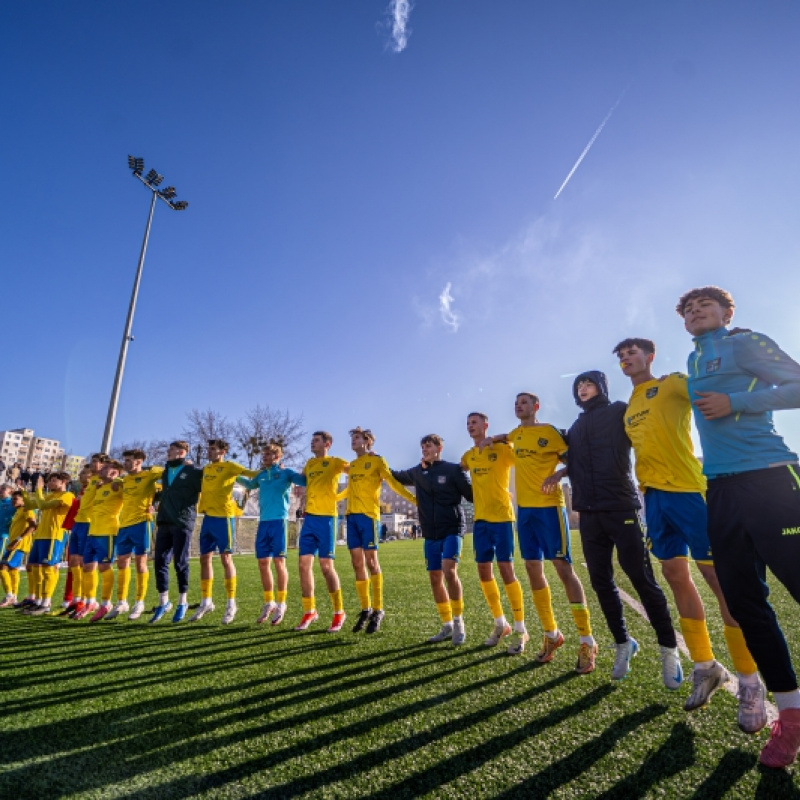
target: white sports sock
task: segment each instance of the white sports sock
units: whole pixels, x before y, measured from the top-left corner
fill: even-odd
[[[796,709],[800,708],[800,690],[796,689],[790,692],[772,692],[779,711],[790,709]]]
[[[590,647],[595,645],[595,641],[594,636],[591,635],[587,636],[580,636],[580,643],[589,645]]]
[[[545,631],[545,635],[550,639],[554,640],[558,638],[559,630],[557,629],[553,631]]]
[[[187,593],[185,592],[181,592],[183,593],[179,593],[178,599],[178,603],[184,605],[188,604],[187,597]]]
[[[166,605],[169,601],[169,597],[168,592],[161,592],[163,593],[159,593],[159,602],[161,606]]]
[[[505,626],[507,623],[505,616],[501,616],[497,618],[495,618],[495,625],[500,626]]]
[[[518,633],[523,634],[527,632],[526,627],[524,621],[514,622],[514,631]]]

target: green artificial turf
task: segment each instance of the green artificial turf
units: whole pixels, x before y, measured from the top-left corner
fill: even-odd
[[[768,731],[751,737],[737,731],[735,698],[719,691],[708,708],[687,715],[681,708],[690,687],[671,694],[662,687],[657,645],[648,624],[628,609],[629,629],[643,647],[627,680],[613,683],[609,677],[614,651],[582,564],[578,538],[573,535],[574,562],[588,592],[600,652],[597,671],[584,677],[573,673],[578,641],[562,588],[548,565],[556,613],[567,642],[550,665],[535,664],[539,628],[521,566],[532,639],[529,652],[515,658],[481,644],[492,626],[467,541],[461,572],[465,588],[467,644],[459,649],[424,642],[439,626],[424,567],[421,541],[387,543],[379,552],[385,575],[386,621],[377,635],[326,634],[331,604],[317,572],[319,622],[304,634],[292,631],[301,614],[295,554],[290,554],[289,614],[280,628],[254,624],[263,601],[254,557],[238,556],[240,613],[233,625],[220,625],[224,588],[219,570],[214,590],[218,611],[197,623],[107,621],[93,624],[0,611],[2,645],[2,723],[0,727],[0,798],[141,798],[362,797],[625,798],[779,798],[800,796],[800,780],[792,773],[761,770],[756,761]],[[772,597],[797,659],[798,609],[778,586]],[[337,563],[351,624],[358,610],[347,550],[339,547]],[[716,654],[731,666],[711,594],[703,587]],[[198,600],[198,563],[192,561],[193,603]],[[148,608],[156,598],[152,578]]]

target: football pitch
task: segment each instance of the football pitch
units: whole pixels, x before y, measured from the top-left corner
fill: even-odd
[[[304,634],[292,631],[301,614],[295,552],[290,553],[289,613],[280,628],[254,624],[263,600],[254,556],[239,556],[239,615],[231,626],[220,625],[224,589],[220,571],[213,587],[218,610],[198,623],[106,621],[94,624],[0,611],[2,697],[0,799],[127,798],[373,797],[566,798],[800,798],[800,777],[758,768],[757,759],[769,731],[748,737],[736,728],[736,698],[720,690],[707,708],[688,714],[681,709],[690,686],[670,694],[662,685],[657,643],[647,622],[626,608],[630,630],[642,648],[626,681],[609,680],[614,651],[582,563],[578,536],[573,534],[573,560],[587,590],[599,652],[596,672],[582,677],[573,672],[578,640],[562,588],[548,566],[557,618],[568,641],[550,665],[535,664],[540,631],[527,586],[525,596],[532,641],[522,657],[482,646],[493,624],[482,595],[468,537],[461,566],[468,640],[462,648],[424,641],[440,627],[424,567],[421,541],[389,542],[381,548],[387,616],[381,631],[371,636],[349,632],[358,609],[347,549],[337,548],[337,564],[350,616],[342,634],[326,634],[331,604],[317,572],[319,622]],[[785,592],[773,582],[772,599],[799,665],[800,614]],[[709,592],[695,575],[709,611],[709,626],[717,657],[730,667],[719,618]],[[193,560],[191,603],[199,601],[199,564]],[[152,577],[147,608],[157,600]],[[620,588],[633,592],[618,570]]]

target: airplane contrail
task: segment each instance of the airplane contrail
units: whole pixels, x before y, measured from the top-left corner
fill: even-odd
[[[407,44],[410,31],[408,28],[408,20],[414,5],[411,0],[391,0],[387,13],[391,20],[392,24],[391,39],[392,37],[391,48],[395,53],[399,53],[403,51]]]
[[[599,126],[582,152],[555,195],[553,200],[557,199],[581,163],[611,117],[614,112],[621,102],[630,85],[630,83],[620,95],[618,99],[609,111]]]

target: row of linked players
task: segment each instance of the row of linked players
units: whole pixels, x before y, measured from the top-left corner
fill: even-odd
[[[69,529],[69,561],[75,598],[61,614],[98,621],[126,614],[137,620],[144,612],[152,505],[158,491],[154,564],[159,601],[149,622],[158,622],[173,608],[169,598],[169,563],[174,560],[179,595],[172,619],[180,623],[188,611],[189,545],[200,500],[201,602],[190,622],[214,612],[212,557],[220,553],[228,602],[221,622],[230,623],[236,615],[235,518],[240,511],[231,494],[236,481],[259,492],[260,518],[255,546],[265,598],[258,623],[281,624],[286,612],[288,574],[285,566],[290,485],[306,486],[305,514],[298,544],[303,615],[295,630],[305,630],[318,619],[312,563],[317,556],[334,612],[329,632],[340,632],[346,619],[340,582],[334,564],[337,502],[347,496],[347,538],[361,609],[353,631],[377,632],[384,618],[383,577],[378,558],[381,483],[418,505],[427,570],[442,628],[428,640],[462,645],[466,639],[463,593],[458,571],[465,527],[462,498],[475,502],[473,541],[481,588],[495,622],[485,644],[493,648],[505,640],[509,654],[523,654],[529,640],[522,589],[513,567],[514,544],[518,544],[543,634],[536,661],[549,663],[566,641],[554,614],[544,563],[550,561],[564,590],[579,639],[576,672],[593,672],[597,653],[584,588],[572,565],[569,532],[561,481],[569,478],[590,582],[617,647],[611,677],[624,679],[640,646],[628,633],[613,568],[614,552],[640,599],[658,641],[664,686],[676,690],[684,678],[668,602],[654,575],[649,554],[658,559],[677,608],[680,628],[693,664],[687,711],[702,707],[732,676],[714,656],[702,601],[688,568],[691,557],[716,598],[728,650],[738,679],[738,725],[745,732],[756,733],[767,725],[766,690],[772,693],[779,713],[759,760],[776,769],[793,763],[800,748],[800,692],[786,640],[767,598],[766,568],[800,601],[800,470],[797,457],[773,428],[772,410],[800,407],[800,365],[763,334],[730,328],[735,302],[727,291],[710,285],[684,293],[676,307],[695,343],[686,373],[654,377],[655,343],[644,338],[628,338],[612,349],[634,389],[628,403],[610,401],[605,374],[590,370],[576,377],[572,393],[582,412],[567,432],[540,421],[537,395],[522,391],[514,401],[519,425],[508,433],[490,436],[488,416],[478,411],[467,415],[467,430],[475,445],[456,463],[442,460],[443,440],[434,433],[421,438],[421,464],[395,472],[373,451],[374,437],[368,429],[351,429],[352,463],[329,455],[333,437],[323,430],[312,434],[310,458],[301,473],[283,467],[280,442],[264,447],[262,469],[250,470],[224,459],[229,445],[220,439],[208,442],[208,464],[201,469],[187,463],[188,443],[172,442],[165,467],[143,468],[144,452],[126,451],[123,465],[97,453],[82,473],[80,498],[65,490],[68,475],[50,475],[48,493],[19,491],[1,501],[13,512],[0,572],[7,594],[5,602],[33,615],[50,613],[65,529]],[[17,603],[18,573],[28,551],[29,597]],[[636,478],[645,498],[646,535],[641,525],[639,496],[631,477],[631,447],[635,454]],[[694,454],[689,433],[693,413],[703,449],[703,467]],[[495,560],[512,612],[507,621],[493,567]],[[136,574],[136,602],[127,605],[132,559]],[[508,486],[514,467],[517,513]],[[338,492],[341,473],[349,473],[347,489]],[[117,603],[111,603],[117,559]]]

